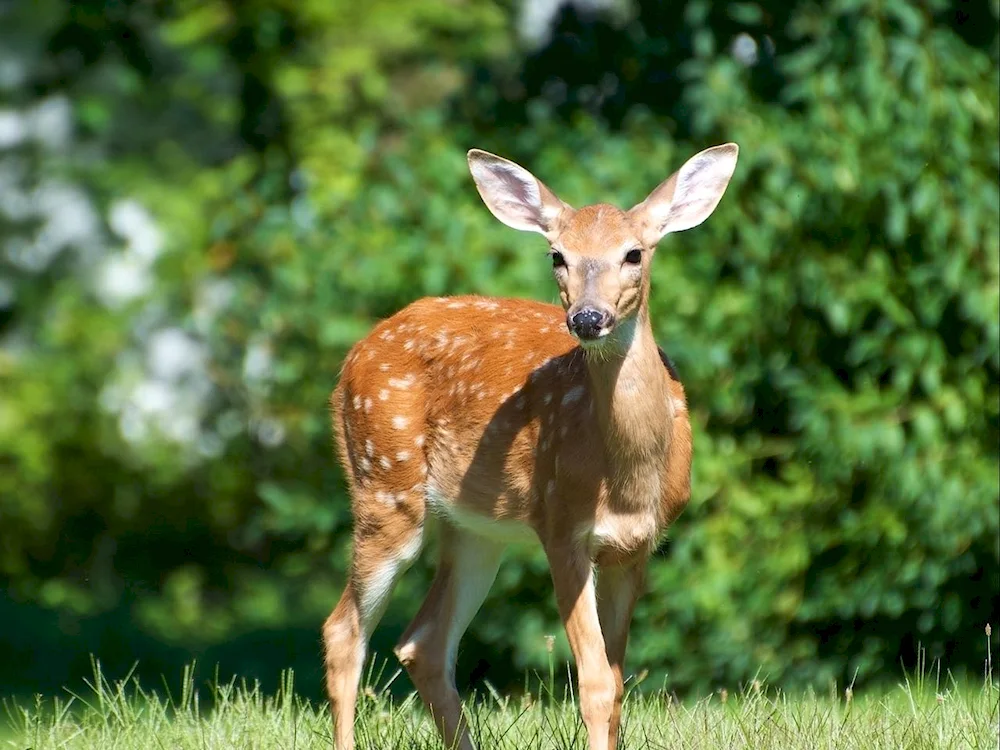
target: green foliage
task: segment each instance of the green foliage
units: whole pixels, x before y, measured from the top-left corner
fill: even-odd
[[[695,429],[694,498],[650,568],[649,592],[636,612],[629,664],[677,690],[707,690],[764,675],[785,686],[885,676],[922,643],[960,668],[979,669],[982,625],[997,621],[1000,562],[997,465],[1000,436],[1000,221],[996,4],[977,30],[956,27],[944,3],[685,3],[663,23],[661,5],[644,2],[603,32],[600,19],[580,20],[582,31],[618,52],[547,68],[546,52],[517,49],[510,8],[490,2],[261,2],[243,6],[222,2],[17,4],[0,34],[24,65],[24,76],[3,84],[12,110],[36,131],[0,154],[0,541],[1,619],[0,645],[21,653],[6,684],[21,689],[71,680],[91,649],[122,663],[209,652],[243,673],[271,675],[293,660],[318,694],[318,628],[342,587],[350,520],[342,477],[332,455],[326,402],[346,350],[378,320],[419,296],[475,292],[556,300],[539,240],[513,233],[489,217],[467,175],[464,152],[474,144],[521,160],[568,201],[634,203],[698,148],[732,139],[742,146],[736,179],[709,223],[663,242],[653,272],[653,315],[659,340],[676,361],[690,396]],[[508,562],[466,643],[464,674],[484,656],[492,683],[516,685],[518,670],[547,665],[544,635],[560,631],[540,553]],[[430,560],[405,578],[375,645],[385,648],[420,603]],[[727,52],[736,33],[775,37],[775,53],[748,69]],[[623,95],[602,110],[582,90],[619,61]],[[571,83],[566,107],[541,94],[556,73]],[[672,71],[660,107],[649,82],[662,67]],[[44,122],[70,110],[73,134],[62,137]],[[80,647],[72,660],[52,657],[74,631]],[[129,272],[144,283],[127,294],[114,281]]]

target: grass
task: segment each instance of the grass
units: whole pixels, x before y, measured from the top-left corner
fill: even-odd
[[[891,692],[866,696],[848,690],[790,696],[753,682],[737,694],[720,693],[694,702],[680,704],[663,692],[648,694],[630,693],[625,706],[623,750],[709,749],[812,750],[851,748],[863,750],[997,749],[1000,687],[989,674],[981,686],[960,686],[942,675],[933,676],[921,669]],[[0,732],[0,748],[19,750],[271,750],[330,749],[332,727],[325,706],[312,704],[295,694],[292,676],[287,674],[275,695],[265,695],[257,686],[232,682],[210,686],[211,710],[202,704],[191,669],[186,669],[179,696],[146,691],[132,678],[111,682],[103,676],[97,663],[88,692],[62,699],[37,698],[28,705],[4,702],[9,723],[6,736]],[[514,699],[491,692],[469,702],[471,724],[481,750],[573,750],[586,747],[586,738],[571,695],[555,700],[542,684],[537,693]],[[384,682],[371,675],[359,703],[357,737],[359,750],[438,750],[442,747],[417,697],[393,702]]]

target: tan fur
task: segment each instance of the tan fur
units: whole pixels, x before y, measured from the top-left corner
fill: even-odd
[[[337,447],[349,481],[355,521],[352,570],[345,592],[324,628],[328,690],[336,727],[335,747],[353,749],[354,703],[366,646],[393,584],[418,553],[428,512],[445,518],[438,572],[428,596],[396,650],[449,746],[473,750],[453,682],[457,642],[492,585],[504,547],[521,533],[538,539],[549,559],[556,596],[579,673],[581,710],[592,750],[615,750],[619,728],[628,624],[643,581],[646,560],[666,528],[682,511],[690,496],[691,430],[683,385],[671,377],[654,342],[648,312],[649,272],[655,245],[673,223],[683,229],[700,223],[714,208],[728,179],[726,158],[735,166],[735,145],[703,151],[630,213],[602,203],[574,210],[519,166],[484,152],[469,153],[480,194],[497,217],[514,227],[542,233],[564,261],[554,272],[563,305],[472,296],[420,299],[381,323],[349,352],[332,403]],[[567,317],[582,306],[604,310],[612,322],[604,337],[583,347],[567,330]],[[640,264],[624,260],[635,247],[642,250]],[[671,214],[675,188],[680,192],[680,208]]]
[[[421,299],[382,323],[350,352],[332,401],[338,416],[337,445],[354,484],[354,510],[359,527],[356,535],[408,536],[423,517],[426,483],[460,507],[490,519],[519,521],[531,527],[542,539],[567,524],[561,508],[545,502],[548,482],[554,479],[574,487],[579,524],[585,525],[604,508],[633,511],[638,506],[666,521],[684,494],[685,467],[668,464],[668,448],[677,422],[687,422],[686,410],[674,416],[668,395],[684,401],[683,386],[670,378],[653,347],[644,361],[623,369],[637,382],[635,395],[618,397],[613,420],[608,399],[614,384],[602,382],[596,391],[589,375],[587,357],[566,330],[564,312],[558,307],[522,300],[469,297]],[[613,459],[621,453],[649,465],[649,476],[638,477],[634,466],[622,467]],[[666,480],[657,505],[641,495],[646,488],[661,486],[661,473]],[[613,377],[611,363],[591,363],[592,368]],[[366,499],[376,493],[384,501],[371,508]],[[606,428],[616,433],[607,443],[600,437]],[[677,487],[672,498],[665,489],[670,481]],[[585,497],[589,511],[579,509]]]

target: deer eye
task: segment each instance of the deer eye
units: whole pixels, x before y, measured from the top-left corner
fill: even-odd
[[[637,264],[641,263],[642,252],[640,248],[633,248],[627,252],[624,259],[625,263],[632,264]]]
[[[550,255],[552,262],[552,267],[555,268],[564,267],[566,264],[563,254],[557,251],[552,251]]]

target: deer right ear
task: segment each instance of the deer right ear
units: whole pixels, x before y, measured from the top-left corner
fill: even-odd
[[[481,197],[493,215],[504,224],[515,229],[536,232],[551,240],[557,236],[563,224],[563,217],[572,209],[529,172],[515,163],[485,151],[473,149],[468,152],[469,168]]]
[[[655,246],[665,234],[689,229],[699,225],[714,211],[724,194],[735,169],[739,150],[737,144],[729,143],[704,150],[688,160],[678,171],[660,185],[641,203],[631,209],[630,214],[642,228],[643,239],[649,246]]]

